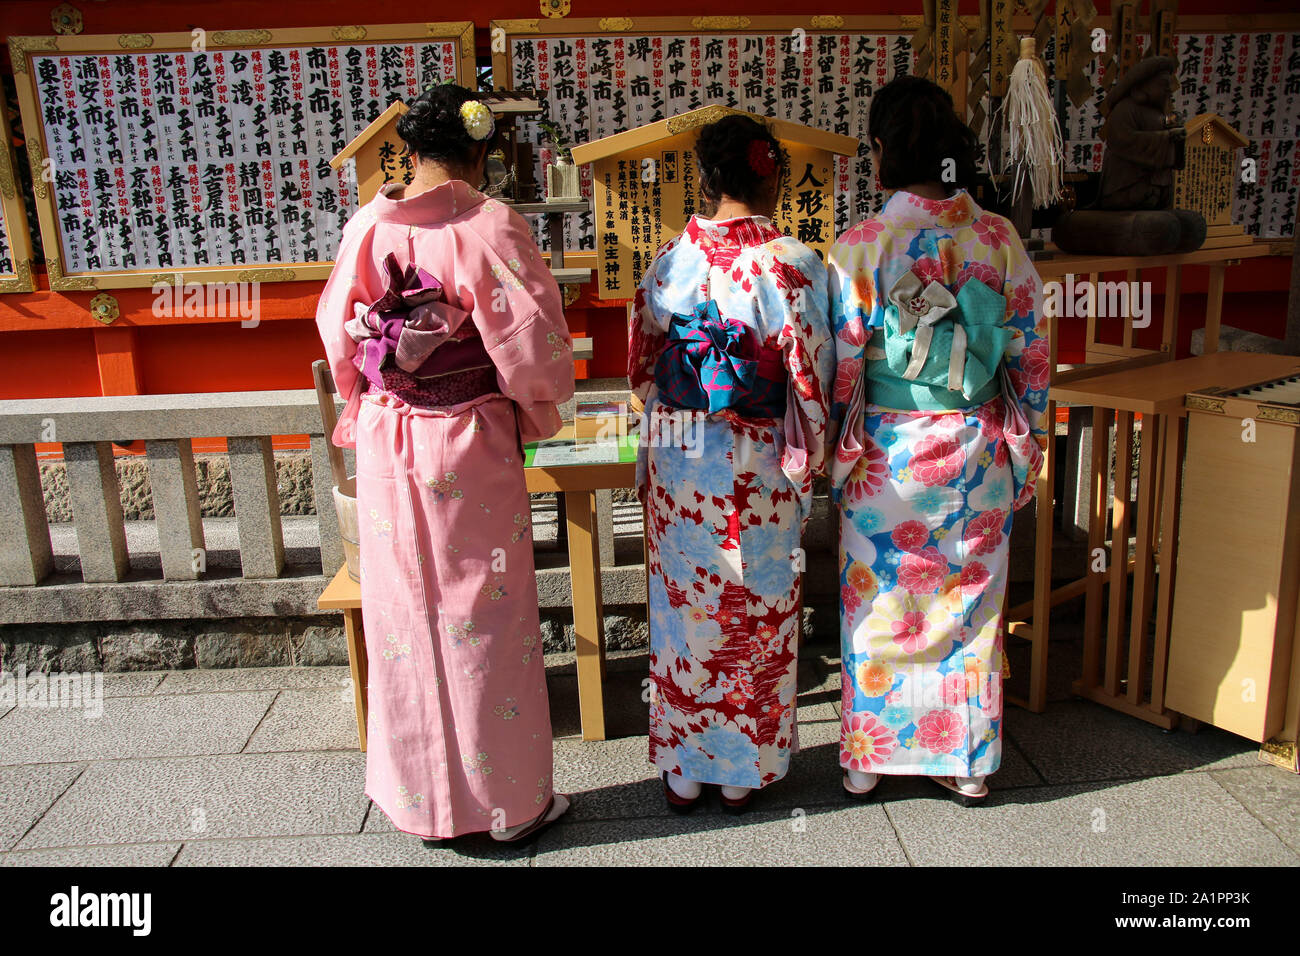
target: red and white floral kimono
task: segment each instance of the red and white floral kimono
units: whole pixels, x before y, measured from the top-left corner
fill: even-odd
[[[1003,639],[1001,618],[1013,511],[1031,501],[1048,429],[1045,413],[1050,373],[1045,322],[1040,313],[1041,281],[1008,220],[980,209],[964,190],[938,202],[898,190],[879,215],[848,230],[832,249],[829,260],[838,365],[834,393],[836,419],[843,421],[832,469],[833,491],[841,503],[840,568],[843,709],[840,766],[863,772],[975,777],[997,770],[1001,753]],[[956,296],[967,282],[981,282],[1003,299],[999,324],[1011,333],[1003,357],[1022,416],[1007,432],[1008,411],[1001,397],[948,410],[919,410],[879,405],[863,365],[887,355],[889,294],[909,273]]]
[[[659,768],[701,782],[756,789],[783,777],[795,746],[796,653],[800,622],[800,533],[809,514],[813,475],[822,468],[828,415],[827,389],[834,366],[827,314],[825,267],[813,252],[760,217],[712,221],[694,217],[682,234],[661,248],[638,289],[630,330],[629,377],[632,389],[645,405],[637,484],[648,509],[650,656],[650,759]],[[661,399],[654,374],[673,315],[688,313],[712,297],[722,316],[753,329],[766,348],[775,349],[788,379],[784,418],[743,418],[728,407],[714,412],[669,407]]]
[[[552,796],[552,740],[540,632],[530,519],[520,443],[554,435],[561,425],[556,406],[574,392],[571,348],[560,292],[520,215],[455,179],[409,199],[389,199],[390,186],[352,217],[344,232],[336,263],[319,303],[317,322],[337,387],[350,398],[344,421],[355,412],[362,607],[369,666],[369,714],[366,792],[400,829],[429,838],[518,825],[539,816]],[[484,394],[444,405],[419,408],[360,380],[354,358],[358,345],[344,328],[388,288],[383,260],[391,252],[403,268],[413,263],[438,278],[450,309],[463,309],[492,361]]]

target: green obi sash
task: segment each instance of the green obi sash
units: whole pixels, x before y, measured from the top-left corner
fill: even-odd
[[[976,407],[1000,394],[999,369],[1013,332],[1004,325],[1006,298],[977,279],[969,279],[955,296],[933,279],[923,286],[921,279],[909,270],[891,288],[885,309],[883,349],[869,347],[866,365],[867,401],[883,407],[907,410],[953,410]]]

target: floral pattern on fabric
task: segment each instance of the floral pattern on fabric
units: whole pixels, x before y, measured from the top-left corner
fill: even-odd
[[[759,217],[712,222],[696,218],[660,251],[638,290],[630,331],[629,379],[646,408],[638,467],[638,489],[647,507],[650,633],[650,759],[658,768],[702,782],[756,788],[783,777],[796,744],[795,714],[797,650],[800,621],[800,533],[809,514],[813,475],[822,469],[828,409],[827,387],[835,364],[826,309],[824,268],[815,254]],[[764,346],[780,350],[789,377],[785,418],[744,418],[728,408],[715,412],[674,408],[661,400],[653,375],[673,314],[686,314],[712,297],[722,315],[751,327]]]
[[[980,209],[963,190],[938,202],[901,191],[893,194],[880,215],[849,230],[830,251],[829,264],[837,355],[833,418],[840,425],[835,453],[840,480],[832,487],[841,509],[840,571],[842,662],[841,767],[879,773],[978,776],[994,772],[1000,765],[1003,661],[1002,604],[1006,588],[1010,529],[1014,511],[1031,501],[1047,438],[1046,403],[1051,367],[1045,325],[1040,318],[1041,284],[1010,223]],[[1010,416],[1001,396],[975,407],[953,411],[917,411],[874,405],[862,378],[864,362],[880,353],[886,291],[908,270],[955,293],[968,281],[981,281],[1007,299],[1005,323],[1014,333],[1003,359],[1029,430],[1012,445],[1003,426]]]

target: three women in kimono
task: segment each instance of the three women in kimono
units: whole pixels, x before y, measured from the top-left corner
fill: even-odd
[[[399,829],[433,840],[482,830],[503,841],[529,838],[568,809],[568,798],[553,793],[551,733],[521,443],[552,436],[561,425],[556,405],[573,395],[571,345],[558,288],[520,215],[477,190],[495,129],[492,114],[476,95],[452,84],[434,88],[416,99],[396,127],[415,160],[412,183],[388,185],[350,219],[318,308],[317,322],[337,388],[349,399],[335,439],[356,447],[362,606],[369,665],[369,711],[366,792]]]

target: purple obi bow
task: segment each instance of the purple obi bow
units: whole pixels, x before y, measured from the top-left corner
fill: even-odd
[[[715,300],[696,305],[690,314],[673,314],[666,342],[656,364],[655,379],[663,399],[675,407],[716,412],[728,407],[747,417],[779,417],[784,414],[786,377],[780,351],[763,347],[754,330],[741,323],[721,317]]]
[[[365,377],[377,386],[383,387],[383,371],[396,368],[420,378],[430,378],[450,372],[490,366],[491,361],[472,322],[466,324],[469,313],[447,302],[441,281],[425,270],[412,264],[403,269],[398,265],[395,255],[390,252],[383,262],[388,278],[388,290],[363,313],[358,305],[358,314],[345,324],[345,331],[358,345],[353,362]]]

